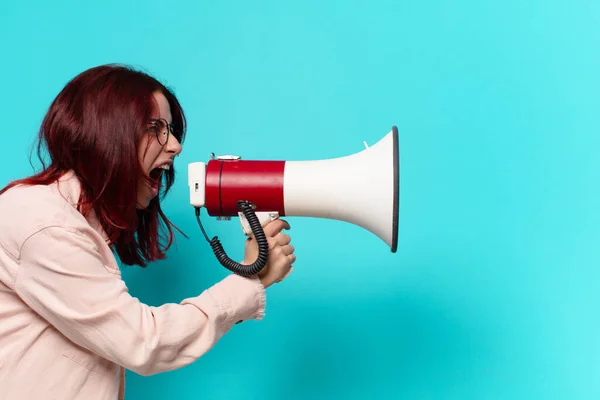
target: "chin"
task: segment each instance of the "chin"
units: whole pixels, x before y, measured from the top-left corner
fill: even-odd
[[[138,197],[136,208],[139,210],[146,210],[149,205],[152,199],[147,197]]]

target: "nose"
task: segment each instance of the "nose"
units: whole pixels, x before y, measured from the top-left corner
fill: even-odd
[[[180,154],[182,150],[182,146],[181,145],[175,136],[171,134],[165,147],[166,152],[175,156],[179,155]]]

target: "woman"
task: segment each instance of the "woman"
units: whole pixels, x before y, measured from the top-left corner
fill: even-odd
[[[281,232],[290,225],[278,219],[265,227],[271,249],[267,266],[258,276],[246,278],[232,273],[213,286],[178,304],[167,304],[157,307],[145,305],[130,295],[122,279],[114,252],[124,264],[145,266],[149,262],[164,258],[173,238],[173,227],[160,208],[160,199],[174,183],[174,158],[181,152],[185,129],[185,117],[178,101],[170,91],[150,76],[123,66],[108,65],[93,68],[80,74],[67,84],[51,105],[40,129],[40,144],[46,144],[51,163],[38,174],[12,183],[0,191],[0,396],[3,400],[53,399],[112,400],[123,397],[124,368],[144,376],[171,370],[190,364],[204,354],[235,324],[244,320],[263,318],[265,306],[265,288],[287,276],[296,257],[288,235]],[[256,259],[258,250],[253,240],[247,240],[244,263],[249,265]]]

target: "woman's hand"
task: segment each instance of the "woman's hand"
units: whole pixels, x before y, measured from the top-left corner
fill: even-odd
[[[282,233],[283,229],[290,229],[289,223],[281,219],[275,219],[267,224],[263,229],[269,245],[269,254],[266,266],[257,274],[265,288],[276,282],[280,282],[286,278],[290,274],[293,269],[292,265],[296,259],[294,252],[294,246],[290,244],[291,238],[288,234]],[[258,246],[254,237],[252,236],[246,240],[244,260],[243,264],[250,265],[258,258]]]

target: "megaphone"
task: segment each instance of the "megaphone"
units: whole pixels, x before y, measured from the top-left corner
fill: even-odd
[[[343,221],[359,226],[373,233],[388,245],[393,254],[397,251],[398,240],[400,155],[397,126],[393,126],[386,136],[372,146],[365,145],[365,149],[352,155],[329,159],[298,161],[272,160],[243,160],[241,156],[225,155],[211,158],[208,162],[193,162],[188,165],[188,180],[190,203],[195,209],[199,225],[221,265],[234,272],[243,276],[255,275],[266,265],[268,254],[268,243],[262,228],[268,222],[283,216],[313,217]],[[226,254],[218,238],[209,239],[200,220],[200,208],[206,208],[208,215],[221,219],[239,217],[244,233],[248,235],[253,234],[258,243],[259,253],[257,260],[251,265],[242,265],[230,259]]]

